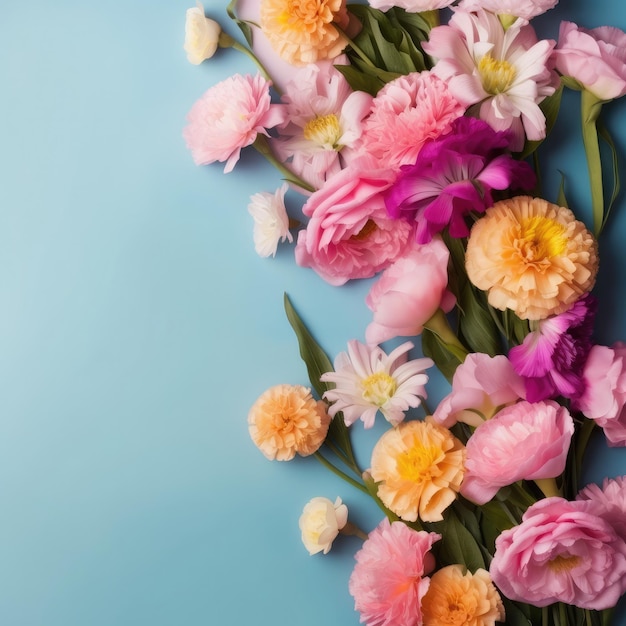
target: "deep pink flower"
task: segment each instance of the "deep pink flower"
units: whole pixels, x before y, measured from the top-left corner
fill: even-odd
[[[417,224],[416,235],[418,243],[426,243],[447,226],[451,237],[461,238],[470,235],[465,217],[471,212],[482,213],[493,204],[492,189],[532,189],[536,181],[535,174],[528,163],[514,159],[508,152],[511,138],[511,133],[494,131],[486,122],[474,118],[462,117],[453,121],[450,132],[425,144],[419,153],[414,164],[402,166],[400,174],[385,196],[386,205],[390,215],[414,220]]]
[[[538,329],[528,334],[521,345],[512,348],[509,352],[509,358],[517,373],[525,379],[527,399],[532,402],[555,397],[559,395],[572,399],[579,397],[584,391],[583,369],[589,353],[597,302],[593,296],[586,294],[577,301],[565,312],[538,322]]]
[[[626,544],[606,521],[594,513],[595,507],[590,501],[570,501],[557,497],[551,497],[539,501],[527,509],[520,525],[505,531],[496,539],[496,550],[490,566],[490,573],[495,584],[505,596],[512,600],[525,602],[541,607],[557,602],[562,602],[582,608],[600,610],[613,607],[626,589]]]
[[[564,471],[571,438],[574,432],[574,422],[568,410],[552,401],[533,403],[521,401],[500,411],[493,418],[481,424],[468,440],[466,447],[466,472],[461,488],[461,495],[478,504],[484,504],[493,498],[499,489],[523,479],[528,480],[555,478]]]
[[[513,150],[522,150],[524,139],[539,140],[544,139],[546,130],[545,117],[539,106],[541,101],[553,93],[558,85],[558,77],[548,64],[555,42],[551,40],[538,40],[534,30],[525,20],[518,20],[506,30],[495,14],[482,10],[473,13],[458,10],[447,24],[431,29],[429,41],[423,44],[424,50],[438,60],[432,71],[446,81],[453,96],[469,108],[470,113],[486,121],[496,130],[512,130],[514,137]]]
[[[373,320],[366,329],[366,340],[371,346],[399,336],[415,336],[422,332],[424,324],[441,308],[448,312],[454,305],[454,296],[447,290],[448,278],[447,264],[449,257],[449,251],[441,239],[434,239],[428,244],[415,246],[383,272],[366,297],[366,304],[373,312]]]
[[[626,476],[622,476],[615,478],[605,478],[601,487],[593,483],[588,485],[579,492],[576,499],[583,500],[588,500],[592,502],[594,506],[594,512],[610,524],[621,538],[626,542]]]
[[[453,376],[451,393],[442,400],[433,414],[433,418],[442,425],[449,428],[459,421],[475,427],[479,426],[483,421],[491,418],[501,408],[525,398],[524,384],[522,379],[517,375],[506,356],[498,355],[494,357],[481,353],[470,353],[462,364],[458,366]]]
[[[412,227],[407,223],[401,224],[387,215],[383,194],[390,185],[389,172],[385,170],[363,168],[360,163],[351,165],[326,181],[323,187],[311,195],[302,210],[310,218],[306,229],[299,232],[295,253],[297,265],[313,268],[324,280],[333,285],[341,285],[351,279],[368,278],[385,268],[400,257],[412,240]]]
[[[372,103],[371,113],[364,123],[363,130],[358,149],[360,153],[369,155],[375,159],[379,167],[397,172],[401,165],[413,163],[424,143],[449,131],[452,121],[465,113],[465,108],[452,95],[445,82],[431,72],[423,71],[402,76],[386,84],[378,93]]]
[[[589,30],[582,28],[571,22],[563,21],[560,26],[558,45],[554,54],[557,70],[564,75],[573,77],[600,100],[610,100],[626,94],[626,33],[616,27],[604,26]]]
[[[281,105],[271,105],[269,89],[271,83],[259,74],[255,76],[235,74],[210,88],[192,107],[187,117],[188,124],[182,132],[196,164],[203,165],[218,161],[222,162],[226,161],[225,172],[230,172],[239,159],[241,149],[252,144],[259,134],[268,135],[267,130],[282,122],[284,113]]]
[[[426,575],[434,569],[435,563],[434,558],[430,551],[433,544],[441,538],[439,534],[413,530],[402,522],[390,522],[385,518],[369,535],[363,546],[355,555],[356,563],[349,581],[349,590],[355,601],[355,608],[361,615],[360,621],[368,626],[412,626],[422,623],[421,601],[428,588],[430,580]]]
[[[609,446],[626,446],[626,344],[617,341],[611,348],[597,345],[591,348],[583,371],[583,377],[585,384],[584,393],[574,401],[573,408],[580,411],[587,417],[594,420],[603,430]]]

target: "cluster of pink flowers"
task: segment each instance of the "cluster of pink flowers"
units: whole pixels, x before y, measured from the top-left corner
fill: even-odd
[[[597,345],[592,335],[598,302],[592,294],[599,267],[598,236],[604,224],[602,177],[590,166],[595,229],[588,228],[563,201],[549,203],[538,191],[539,176],[528,157],[549,134],[551,122],[543,111],[557,109],[560,90],[565,86],[582,91],[582,104],[593,109],[584,132],[587,158],[593,160],[593,138],[601,105],[626,93],[626,34],[612,26],[587,30],[564,20],[557,40],[539,38],[530,20],[555,7],[558,0],[371,0],[368,10],[384,21],[385,12],[417,14],[428,30],[423,41],[409,41],[406,32],[391,60],[384,58],[382,41],[357,20],[344,0],[260,0],[261,31],[280,57],[295,66],[280,92],[266,76],[233,76],[210,88],[191,109],[184,135],[196,164],[223,162],[230,173],[246,146],[254,146],[281,170],[291,190],[303,196],[297,235],[292,236],[284,198],[288,186],[253,196],[249,209],[255,220],[255,245],[260,256],[274,255],[279,244],[294,241],[295,261],[335,287],[360,278],[373,280],[364,302],[372,313],[362,341],[353,339],[312,385],[318,392],[318,400],[303,386],[277,385],[258,398],[248,417],[251,438],[269,460],[314,455],[333,467],[323,452],[325,444],[355,475],[348,480],[375,498],[389,517],[370,533],[358,554],[349,586],[362,622],[370,626],[426,626],[446,623],[488,625],[505,620],[505,600],[542,608],[562,603],[583,611],[611,609],[626,591],[626,478],[578,489],[579,461],[592,429],[602,430],[610,446],[626,446],[626,344]],[[317,498],[305,507],[300,524],[308,551],[326,553],[339,533],[356,533],[341,502]],[[489,538],[473,552],[490,557],[469,569],[463,550],[454,556],[437,544],[455,522],[477,541],[473,528],[487,522]],[[350,427],[371,428],[380,414],[390,425],[373,448],[368,469],[359,468],[350,447]],[[428,369],[436,365],[451,379],[451,390],[432,411],[426,408]],[[424,358],[412,358],[413,342],[401,343],[387,352],[381,343],[422,334]],[[392,72],[407,57],[424,60],[424,67]],[[458,522],[469,510],[477,513],[471,524]],[[358,46],[356,37],[369,37],[378,44]],[[439,9],[446,7],[451,17],[442,25]],[[309,371],[320,371],[318,353]],[[422,409],[423,420],[408,412]]]

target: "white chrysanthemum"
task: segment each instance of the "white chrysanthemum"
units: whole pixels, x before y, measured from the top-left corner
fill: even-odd
[[[288,184],[283,184],[274,194],[267,192],[262,192],[252,195],[247,209],[254,219],[254,229],[253,234],[256,253],[263,257],[275,256],[279,242],[287,240],[292,243],[293,237],[289,230],[289,219],[285,208],[284,197],[288,188]]]
[[[328,412],[333,418],[340,410],[343,414],[345,423],[349,426],[360,419],[364,422],[364,428],[373,427],[378,410],[394,426],[402,422],[408,409],[419,406],[422,399],[427,397],[425,386],[428,380],[425,370],[434,364],[428,357],[407,361],[408,353],[413,347],[412,342],[407,342],[396,348],[388,355],[378,346],[371,347],[352,339],[348,344],[348,352],[339,354],[335,359],[334,372],[327,372],[321,376],[322,381],[335,383],[337,387],[324,393],[324,398],[333,403]]]

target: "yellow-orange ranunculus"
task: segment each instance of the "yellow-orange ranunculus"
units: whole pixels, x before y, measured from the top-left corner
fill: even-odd
[[[473,225],[467,247],[466,266],[469,279],[478,288],[488,292],[488,303],[500,310],[511,309],[522,319],[537,320],[564,312],[593,287],[598,269],[597,242],[582,222],[577,221],[570,210],[537,198],[518,196],[495,204]]]
[[[424,521],[435,522],[443,519],[443,511],[456,499],[464,474],[465,449],[462,443],[445,428],[437,424],[429,418],[426,422],[414,421],[405,422],[383,434],[375,446],[372,455],[370,473],[374,481],[378,483],[378,495],[386,507],[404,520],[415,521],[419,518]]]
[[[282,384],[270,388],[261,395],[250,409],[248,417],[249,432],[254,443],[269,460],[289,461],[297,454],[304,456],[311,455],[319,449],[326,437],[331,419],[326,410],[326,404],[313,398],[309,389],[303,386]]]
[[[449,565],[432,575],[429,588],[421,603],[424,626],[493,626],[498,622],[503,622],[505,618],[504,606],[499,594],[491,580],[489,573],[483,569],[478,569],[473,575],[468,571],[464,573],[465,568],[460,565]]]
[[[317,62],[318,60],[336,58],[342,51],[348,42],[335,27],[334,22],[342,29],[348,28],[349,18],[346,8],[346,0],[262,0],[260,10],[260,24],[263,32],[279,56],[288,63],[299,66]]]

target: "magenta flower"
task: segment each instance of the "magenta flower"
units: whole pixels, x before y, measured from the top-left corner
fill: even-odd
[[[580,491],[577,496],[577,500],[586,500],[591,501],[594,505],[594,512],[610,524],[621,538],[626,542],[626,476],[621,476],[614,479],[605,478],[601,487],[593,483],[588,485]]]
[[[503,532],[496,540],[496,550],[490,566],[490,573],[495,584],[505,596],[512,600],[525,602],[541,607],[557,602],[562,602],[582,608],[600,610],[613,607],[626,590],[626,542],[618,536],[610,524],[594,513],[597,508],[589,501],[570,501],[557,497],[551,497],[539,501],[527,509],[519,525]]]
[[[187,117],[188,124],[182,132],[196,165],[204,165],[217,161],[226,163],[224,172],[229,173],[239,159],[241,149],[254,143],[258,134],[268,135],[267,130],[282,122],[284,113],[281,105],[272,105],[269,91],[271,83],[259,74],[255,76],[235,74],[210,88],[192,107]]]
[[[508,152],[511,138],[511,133],[494,131],[485,121],[461,116],[452,123],[450,133],[440,137],[424,145],[414,164],[403,166],[395,183],[388,191],[384,199],[390,216],[412,218],[417,223],[416,238],[419,243],[426,243],[431,240],[433,235],[448,227],[450,235],[457,238],[469,236],[469,230],[465,218],[471,212],[482,213],[493,204],[492,190],[517,189],[530,190],[535,186],[536,178],[532,168],[525,162],[514,159]]]
[[[580,411],[587,417],[594,420],[603,430],[610,447],[626,446],[626,345],[618,341],[611,347],[595,345],[591,348],[583,372],[583,377],[585,384],[584,393],[573,402],[573,408]]]
[[[512,348],[509,352],[509,357],[517,373],[525,379],[527,399],[532,402],[555,397],[559,395],[572,399],[578,398],[585,390],[583,371],[591,346],[591,337],[597,302],[593,296],[586,294],[564,313],[539,321],[537,330],[528,334],[521,345]]]
[[[435,560],[430,551],[433,544],[441,538],[439,534],[413,530],[402,522],[390,522],[385,518],[369,535],[363,546],[355,555],[356,564],[349,580],[349,590],[355,601],[355,608],[361,615],[360,621],[368,626],[388,626],[413,625],[422,624],[421,601],[429,587],[430,579],[424,576],[434,570]]]
[[[481,505],[492,499],[500,488],[522,480],[530,480],[554,478],[560,475],[564,470],[571,439],[574,432],[574,422],[568,410],[552,401],[533,403],[521,401],[500,411],[491,419],[481,424],[469,439],[466,448],[466,471],[460,493],[468,499]]]

